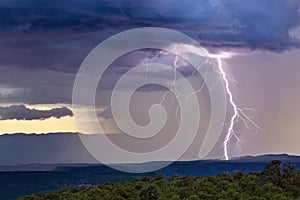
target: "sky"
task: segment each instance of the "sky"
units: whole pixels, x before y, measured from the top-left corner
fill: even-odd
[[[239,106],[256,109],[256,113],[251,113],[255,122],[261,127],[261,131],[249,130],[241,124],[236,126],[241,142],[239,149],[236,140],[232,138],[230,156],[249,155],[256,155],[268,153],[286,153],[300,155],[299,143],[300,139],[300,66],[300,3],[296,0],[262,0],[245,1],[235,0],[222,1],[218,0],[176,1],[149,1],[119,0],[115,1],[95,0],[55,0],[51,1],[41,0],[0,0],[0,134],[31,133],[78,132],[72,107],[72,90],[77,71],[88,53],[101,42],[113,35],[132,28],[149,27],[162,27],[179,31],[193,38],[211,53],[216,55],[226,52],[229,56],[223,59],[226,64],[225,69],[235,81],[230,84],[236,102]],[[99,84],[96,96],[96,108],[99,120],[106,134],[117,134],[122,133],[114,122],[111,114],[109,101],[114,84],[124,73],[148,58],[158,62],[172,64],[173,56],[155,56],[159,52],[152,50],[137,50],[121,57],[112,63]],[[131,114],[139,124],[147,124],[149,117],[145,112],[147,108],[161,98],[165,90],[156,86],[150,86],[135,92],[134,111],[145,111]],[[206,128],[209,116],[208,90],[204,90],[200,95],[202,111],[205,117],[200,123],[203,127],[200,132]],[[87,126],[92,119],[88,114],[90,107],[80,106],[80,120],[86,133],[95,133],[94,128]],[[163,141],[168,141],[177,127],[177,118],[173,113],[162,133]],[[227,131],[223,130],[222,135],[210,155],[214,157],[222,157],[222,142]],[[196,141],[186,154],[186,158],[194,158],[199,147]],[[190,69],[184,65],[178,70],[192,81],[194,77],[190,75]],[[115,141],[125,148],[134,148],[123,138]],[[165,104],[169,111],[174,112],[177,104],[171,104],[171,99]],[[149,145],[149,149],[163,144],[157,144],[157,139],[153,139],[154,146]]]

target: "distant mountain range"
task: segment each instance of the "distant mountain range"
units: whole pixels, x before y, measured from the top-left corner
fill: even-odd
[[[296,162],[300,162],[300,156],[284,154],[265,154],[267,155],[253,156],[235,157],[230,160],[230,161],[234,162],[238,161],[239,162],[268,162],[274,160],[280,160],[285,162],[287,161]]]
[[[175,161],[171,166],[166,168],[180,168],[184,167],[189,166],[188,169],[194,168],[198,166],[219,164],[226,165],[226,163],[233,163],[237,165],[240,163],[265,163],[269,162],[273,160],[280,160],[284,162],[290,161],[294,163],[300,163],[300,156],[297,156],[285,154],[269,154],[265,155],[255,156],[235,157],[230,160],[202,160],[180,161]],[[31,164],[26,164],[4,165],[0,165],[0,172],[15,171],[68,171],[75,168],[85,168],[90,167],[103,168],[107,168],[105,165],[96,163],[35,163]],[[129,164],[123,164],[124,166],[129,165],[139,165],[142,167],[143,163],[139,164],[133,164],[127,163]],[[158,161],[154,162],[149,162],[154,164]]]

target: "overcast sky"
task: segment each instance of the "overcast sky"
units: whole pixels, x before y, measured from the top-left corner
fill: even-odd
[[[261,0],[246,1],[234,0],[225,1],[219,0],[179,1],[135,1],[131,0],[115,1],[93,0],[89,1],[79,0],[34,0],[30,1],[20,0],[2,0],[0,5],[0,133],[21,133],[77,132],[72,109],[72,91],[76,73],[87,54],[97,45],[105,39],[119,32],[133,28],[146,27],[163,27],[173,29],[189,35],[210,52],[216,54],[227,52],[232,56],[223,59],[227,63],[226,70],[236,82],[232,82],[230,86],[238,106],[256,109],[254,119],[262,129],[257,133],[241,125],[237,126],[241,141],[241,149],[237,148],[236,139],[232,138],[230,155],[254,155],[268,153],[286,153],[300,155],[299,143],[300,139],[300,48],[300,20],[299,1],[295,0]],[[112,119],[109,100],[114,83],[126,72],[147,58],[152,59],[157,52],[152,50],[132,52],[116,60],[109,68],[99,86],[96,100],[99,119],[106,133],[120,133]],[[164,89],[153,86],[137,91],[135,105],[139,112],[162,97]],[[202,125],[207,127],[209,111],[208,91],[204,90],[200,97],[204,117]],[[171,136],[179,119],[175,116],[169,119],[169,123],[163,131],[165,141]],[[149,120],[146,112],[131,115],[144,125]],[[83,124],[91,119],[86,114],[89,108],[82,106],[80,116]],[[225,131],[224,132],[211,155],[219,156]],[[172,56],[161,56],[157,61],[172,64]],[[197,143],[188,151],[187,156],[193,158],[198,147]],[[192,80],[189,69],[182,67],[179,71]],[[167,106],[171,113],[177,107],[170,102]],[[86,132],[93,133],[93,129],[86,126]]]

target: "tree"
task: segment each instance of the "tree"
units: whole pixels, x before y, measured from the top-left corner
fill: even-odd
[[[158,194],[157,187],[153,185],[151,185],[147,187],[141,191],[139,197],[144,200],[157,200],[158,198]]]

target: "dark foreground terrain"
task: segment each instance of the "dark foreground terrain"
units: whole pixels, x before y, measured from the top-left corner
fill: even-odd
[[[136,200],[165,200],[169,199],[174,200],[178,200],[217,199],[221,199],[236,200],[240,199],[263,200],[275,200],[296,199],[300,199],[300,172],[296,170],[294,164],[290,162],[283,163],[277,159],[264,166],[262,170],[258,172],[245,173],[241,171],[237,171],[233,173],[222,173],[215,176],[180,176],[164,177],[160,174],[153,177],[143,177],[125,181],[118,183],[104,183],[99,185],[77,188],[64,189],[57,193],[54,192],[37,195],[32,195],[18,198],[21,200],[37,200],[41,199],[58,200],[68,199],[69,200],[77,199],[88,200],[123,200],[127,199]]]
[[[184,176],[192,176],[196,177],[203,176],[215,176],[224,172],[231,174],[240,171],[247,173],[261,171],[264,169],[265,165],[273,160],[280,160],[284,162],[292,161],[296,166],[297,170],[300,170],[300,157],[283,154],[272,154],[253,157],[244,157],[238,158],[228,161],[213,160],[193,161],[177,161],[166,167],[160,170],[149,173],[141,174],[135,174],[120,172],[101,164],[63,164],[59,163],[47,164],[34,164],[0,165],[0,200],[12,200],[25,195],[49,193],[50,192],[58,192],[65,188],[80,188],[102,184],[106,182],[111,183],[118,183],[129,180],[132,180],[146,176],[152,178],[158,175],[161,175],[165,177],[171,177],[175,175]],[[138,167],[141,168],[144,166],[139,164]],[[153,164],[157,164],[155,161]]]
[[[166,177],[170,177],[175,175],[186,176],[214,176],[223,172],[233,173],[236,171],[242,171],[245,173],[259,171],[263,169],[267,162],[246,162],[236,161],[232,162],[224,161],[184,161],[182,162],[175,162],[165,168],[151,173],[141,174],[133,174],[120,172],[103,165],[60,165],[55,167],[52,165],[29,165],[13,167],[2,167],[6,171],[0,172],[0,200],[9,200],[14,199],[19,196],[43,193],[53,191],[59,191],[65,188],[78,188],[86,186],[98,185],[105,182],[114,183],[118,183],[127,180],[131,180],[144,176],[153,177],[157,175],[162,175]],[[293,162],[298,166],[300,166],[300,162]],[[16,170],[14,171],[7,171],[8,170]]]

